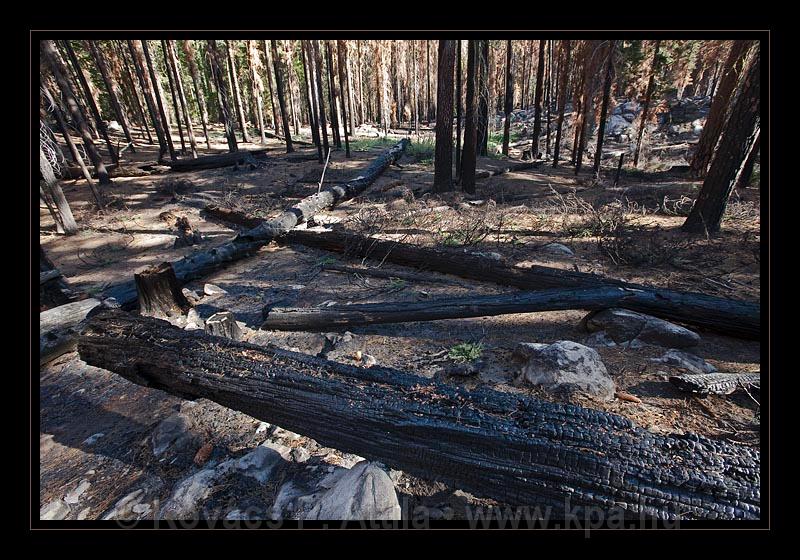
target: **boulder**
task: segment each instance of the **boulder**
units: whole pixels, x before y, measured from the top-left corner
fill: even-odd
[[[664,320],[644,314],[620,308],[612,308],[590,313],[582,320],[586,328],[590,333],[604,331],[608,337],[616,343],[620,344],[636,340],[646,343],[671,348],[686,348],[696,346],[700,341],[700,336],[692,331]]]
[[[266,483],[271,477],[274,471],[286,461],[292,461],[291,449],[280,444],[269,442],[265,442],[239,459],[236,464],[236,469],[244,475],[255,479],[262,483]]]
[[[572,341],[558,341],[551,344],[529,343],[520,343],[515,352],[515,358],[523,363],[516,382],[525,382],[540,386],[554,392],[582,392],[610,401],[614,396],[615,386],[596,350]]]
[[[400,520],[401,511],[394,485],[388,475],[373,463],[362,461],[343,474],[335,484],[321,496],[304,518],[315,520]]]
[[[698,356],[675,349],[670,349],[661,358],[651,358],[652,362],[664,364],[668,366],[687,370],[692,373],[698,374],[707,373],[712,373],[717,371],[715,367]]]

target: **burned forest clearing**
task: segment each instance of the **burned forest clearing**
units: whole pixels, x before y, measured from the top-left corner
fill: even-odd
[[[759,122],[736,112],[758,111],[758,41],[626,41],[609,39],[584,41],[269,41],[41,41],[40,244],[39,507],[41,520],[268,519],[315,520],[473,520],[476,513],[551,506],[556,519],[564,504],[662,519],[760,519],[761,232]]]

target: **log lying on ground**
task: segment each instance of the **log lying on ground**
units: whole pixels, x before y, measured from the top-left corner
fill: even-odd
[[[409,273],[385,270],[377,268],[371,268],[350,266],[335,264],[321,264],[321,270],[339,272],[343,273],[389,279],[395,279],[416,282],[439,283],[461,285],[466,285],[456,280],[444,277],[427,274]]]
[[[641,292],[617,287],[582,289],[556,289],[500,295],[438,299],[419,302],[395,302],[299,308],[264,308],[263,315],[265,319],[260,328],[270,330],[331,330],[369,324],[396,323],[501,315],[506,314],[573,309],[603,309],[611,307],[624,307],[633,303]]]
[[[710,394],[726,395],[734,392],[739,388],[760,390],[760,373],[745,373],[741,374],[716,372],[705,374],[690,374],[668,377],[671,383],[683,391],[695,393],[704,396]]]
[[[75,348],[77,333],[75,329],[78,324],[85,319],[88,313],[102,302],[98,299],[90,298],[59,306],[40,313],[40,366]]]
[[[496,176],[511,172],[528,170],[542,166],[542,161],[508,161],[500,163],[496,166],[488,166],[487,168],[476,170],[476,179],[484,179],[492,176]]]
[[[226,264],[253,254],[260,248],[277,237],[286,233],[297,225],[307,221],[317,212],[334,206],[341,201],[357,196],[376,180],[390,165],[400,157],[410,142],[405,138],[396,145],[383,153],[352,180],[344,184],[332,186],[302,200],[272,220],[264,221],[255,227],[242,233],[231,241],[217,247],[190,255],[172,264],[177,278],[182,283],[204,276]],[[136,303],[136,288],[133,280],[108,287],[101,295],[106,298],[113,297],[123,308],[129,308]]]
[[[636,299],[622,306],[632,310],[742,338],[758,339],[760,335],[760,304],[728,299],[697,293],[668,290],[625,282],[592,274],[535,265],[527,268],[519,268],[491,258],[471,253],[416,246],[400,242],[380,240],[351,233],[334,231],[328,232],[294,230],[281,239],[289,243],[296,243],[342,253],[354,257],[375,259],[418,268],[529,290],[560,288],[622,287],[640,291]]]
[[[159,320],[133,316],[118,310],[103,310],[85,321],[77,349],[86,363],[113,371],[130,380],[189,399],[204,398],[315,439],[318,443],[381,462],[385,465],[507,504],[552,507],[555,512],[591,507],[631,516],[644,515],[670,519],[707,518],[757,519],[760,515],[760,459],[758,450],[690,435],[664,437],[634,426],[628,419],[599,411],[484,389],[470,391],[387,368],[358,368],[306,355],[213,337],[199,331],[184,331]]]
[[[218,168],[247,163],[256,159],[256,157],[264,154],[268,149],[264,148],[256,150],[241,150],[236,152],[232,152],[203,156],[192,159],[179,159],[175,161],[167,162],[172,171],[181,172]]]

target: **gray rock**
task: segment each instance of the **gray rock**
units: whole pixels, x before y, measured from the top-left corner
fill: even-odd
[[[40,509],[40,520],[63,520],[70,514],[70,507],[60,498],[49,503]]]
[[[227,294],[228,292],[221,288],[213,284],[207,283],[204,286],[204,294],[207,295],[223,294]]]
[[[388,475],[376,465],[366,461],[362,461],[346,472],[314,505],[304,519],[323,520],[400,520],[401,511],[394,485]]]
[[[541,248],[544,252],[555,255],[574,256],[574,252],[568,247],[562,244],[558,243],[548,243]]]
[[[140,503],[140,501],[144,494],[144,489],[139,489],[128,494],[121,499],[108,511],[102,516],[101,520],[110,520],[130,517],[134,507]]]
[[[83,444],[89,446],[93,445],[101,438],[105,435],[104,433],[100,432],[101,433],[96,433],[90,436],[83,441]]]
[[[311,456],[309,452],[304,447],[298,447],[291,450],[291,456],[294,461],[298,463],[303,463],[307,461]]]
[[[201,502],[208,498],[220,478],[232,470],[235,465],[235,459],[230,459],[214,467],[204,469],[184,479],[175,486],[170,496],[164,503],[159,512],[159,518],[166,519],[196,519],[200,517],[200,510]]]
[[[291,449],[282,445],[269,442],[266,442],[239,459],[236,464],[236,469],[244,475],[254,478],[263,484],[267,482],[271,477],[274,471],[285,461],[291,461]]]
[[[675,367],[685,369],[693,373],[699,374],[704,373],[711,373],[717,371],[715,367],[696,355],[685,352],[675,349],[670,349],[661,358],[652,358],[651,362],[662,363],[671,367]]]
[[[700,336],[694,332],[682,327],[658,318],[625,309],[613,308],[587,314],[583,322],[589,332],[605,331],[608,337],[616,343],[621,344],[634,340],[670,348],[685,348],[695,346],[700,342]]]
[[[75,504],[79,503],[81,497],[89,488],[91,484],[87,479],[83,479],[75,489],[74,489],[65,496],[64,501],[67,504]]]
[[[300,439],[302,436],[298,434],[282,428],[276,427],[272,435],[276,438],[292,441]]]
[[[155,456],[160,458],[166,455],[169,450],[170,455],[180,453],[189,449],[195,442],[196,436],[191,432],[192,423],[189,417],[180,413],[176,413],[163,420],[154,430],[151,436],[152,449]]]
[[[543,387],[554,392],[582,392],[608,400],[613,398],[615,386],[596,350],[572,341],[558,341],[551,344],[529,343],[519,343],[514,356],[523,363],[516,382],[526,382]]]

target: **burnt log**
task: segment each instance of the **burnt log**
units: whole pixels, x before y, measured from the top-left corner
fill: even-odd
[[[84,320],[90,311],[102,303],[99,299],[91,298],[69,303],[43,311],[39,314],[40,324],[40,366],[63,354],[74,350],[76,343],[77,325]]]
[[[307,221],[317,212],[334,206],[338,203],[358,195],[368,187],[395,161],[402,155],[410,141],[403,138],[398,144],[384,152],[365,169],[349,182],[327,188],[302,200],[275,218],[261,223],[255,227],[240,234],[231,241],[206,251],[199,252],[172,263],[176,277],[181,284],[204,276],[226,264],[253,254],[260,248],[277,237],[286,233],[297,225]],[[113,297],[123,308],[131,308],[137,299],[135,282],[130,281],[114,285],[106,289],[101,295],[106,298]]]
[[[711,394],[724,395],[730,394],[741,388],[748,390],[751,389],[760,390],[760,373],[723,373],[715,372],[704,374],[689,374],[669,377],[670,382],[682,391],[694,393],[704,396]]]
[[[133,316],[118,310],[103,310],[85,321],[77,348],[86,363],[109,370],[131,381],[189,399],[204,398],[315,439],[320,444],[353,453],[409,473],[508,504],[550,506],[554,512],[599,510],[616,512],[627,517],[756,519],[760,518],[760,453],[755,449],[690,434],[662,436],[637,427],[624,417],[572,405],[547,402],[530,397],[480,388],[468,390],[384,367],[360,368],[288,351],[213,337],[199,331],[184,331],[157,319]]]
[[[265,148],[255,150],[242,150],[235,152],[226,152],[226,153],[202,156],[192,159],[178,159],[174,161],[167,162],[172,171],[181,172],[219,168],[250,163],[259,159],[255,156],[261,156],[268,150]]]
[[[144,316],[166,319],[185,316],[192,307],[183,293],[171,264],[166,261],[134,275],[138,295],[139,313]]]
[[[260,328],[268,330],[320,330],[325,331],[371,324],[396,323],[490,316],[508,314],[571,309],[584,309],[591,310],[626,306],[635,301],[640,292],[616,287],[583,289],[556,289],[499,295],[436,299],[419,302],[394,302],[300,308],[283,308],[265,307],[263,311],[264,320]]]

